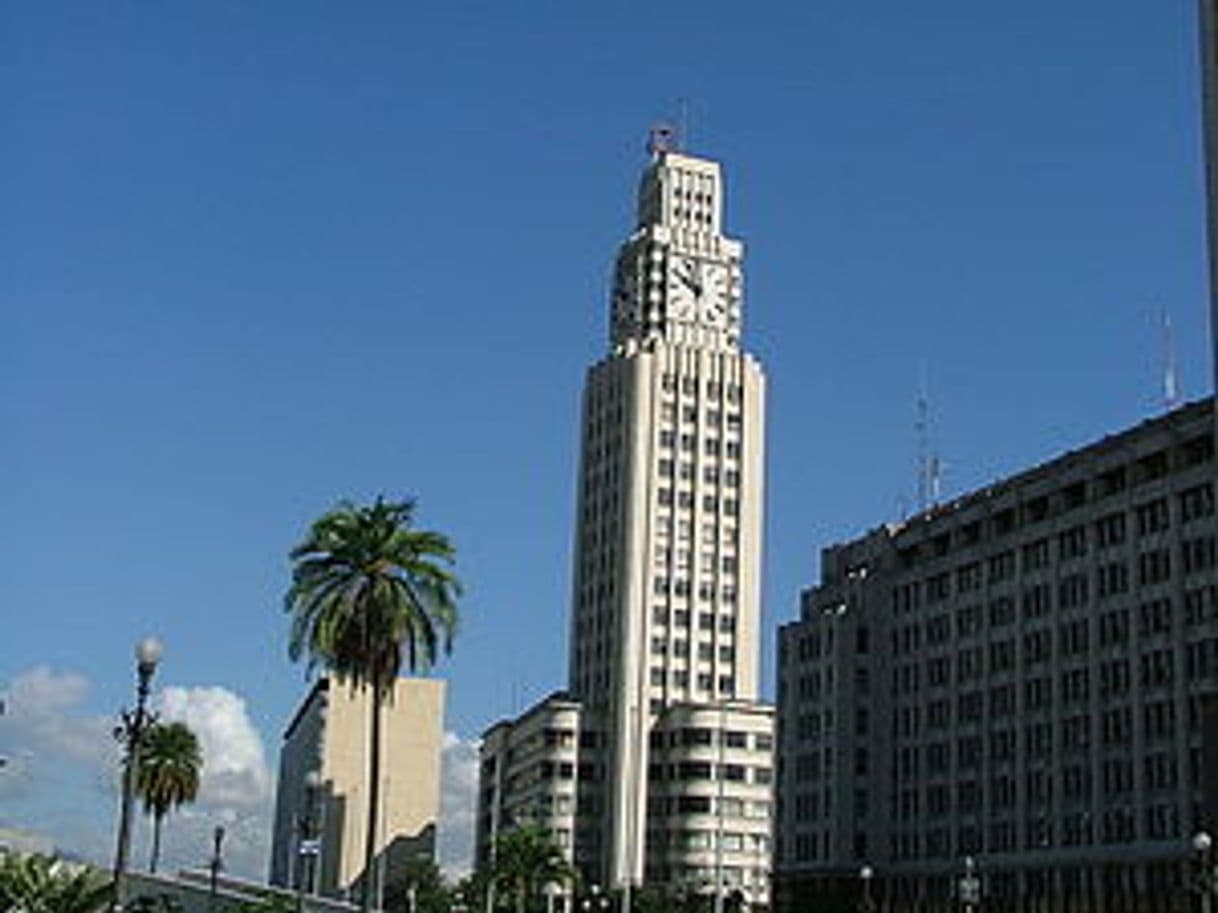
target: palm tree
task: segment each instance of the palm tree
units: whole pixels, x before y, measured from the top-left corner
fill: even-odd
[[[539,826],[527,825],[508,832],[496,841],[493,873],[494,883],[506,886],[514,896],[517,913],[525,913],[527,903],[533,899],[549,884],[559,884],[573,880],[577,873],[562,850],[554,841],[549,831]]]
[[[291,551],[293,582],[285,597],[285,608],[293,616],[289,651],[293,661],[307,655],[310,668],[320,665],[359,688],[371,688],[371,712],[367,825],[361,910],[371,910],[380,785],[381,709],[404,665],[411,672],[428,669],[435,661],[440,647],[449,652],[457,615],[455,601],[461,585],[446,565],[452,565],[456,553],[446,535],[413,528],[414,501],[390,502],[380,498],[367,507],[344,503],[315,521],[305,539]]]
[[[169,811],[193,800],[197,797],[203,761],[199,742],[193,731],[183,722],[155,723],[147,730],[141,748],[135,782],[136,795],[143,799],[145,812],[153,816],[153,836],[150,865],[151,871],[155,873],[160,853],[161,824]]]
[[[95,913],[103,907],[110,895],[112,886],[108,878],[90,867],[71,865],[53,857],[35,854],[25,855],[0,851],[0,910],[27,913]]]

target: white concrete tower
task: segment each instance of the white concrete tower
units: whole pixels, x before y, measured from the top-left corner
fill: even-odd
[[[742,730],[770,725],[756,714],[764,453],[764,377],[755,359],[741,351],[743,244],[722,234],[723,186],[719,164],[655,145],[639,187],[637,228],[619,249],[613,282],[608,356],[589,370],[584,393],[568,688],[583,704],[581,807],[597,825],[576,834],[576,861],[609,885],[675,880],[701,870],[647,845],[690,830],[676,819],[678,799],[660,800],[648,781],[667,774],[649,768],[649,749],[677,744],[665,723],[675,707],[687,722],[692,707],[734,735],[721,743],[740,747]],[[718,836],[723,838],[723,784],[705,787],[719,801]],[[755,739],[765,758],[769,737]],[[727,766],[719,753],[719,780]]]

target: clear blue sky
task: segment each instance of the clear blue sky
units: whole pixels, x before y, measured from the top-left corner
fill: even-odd
[[[417,494],[423,523],[453,535],[468,591],[450,677],[449,726],[463,738],[564,681],[579,391],[585,367],[604,353],[608,274],[615,247],[629,230],[647,125],[689,99],[692,150],[725,163],[728,231],[746,240],[746,342],[770,378],[765,611],[767,684],[774,625],[793,616],[798,589],[815,579],[817,549],[891,518],[914,491],[914,402],[925,362],[947,492],[960,492],[1150,415],[1159,400],[1160,309],[1171,310],[1184,394],[1209,393],[1193,0],[1030,0],[1020,3],[819,1],[766,4],[361,3],[9,3],[0,8],[0,474],[3,483],[0,684],[39,664],[83,676],[92,685],[81,712],[112,713],[130,694],[131,642],[148,630],[166,640],[165,683],[222,686],[243,697],[270,756],[305,682],[285,656],[286,553],[311,518],[341,498]]]

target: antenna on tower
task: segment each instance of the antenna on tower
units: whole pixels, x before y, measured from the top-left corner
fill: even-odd
[[[1165,411],[1172,411],[1179,403],[1178,380],[1174,341],[1170,314],[1165,306],[1161,313],[1161,318],[1163,374],[1163,403]]]
[[[915,427],[917,454],[917,494],[916,501],[918,513],[924,512],[929,505],[930,488],[930,476],[929,411],[927,387],[927,371],[925,361],[921,367],[921,376],[916,404]]]
[[[691,148],[691,140],[692,132],[690,116],[690,104],[688,98],[682,97],[676,102],[678,107],[676,128],[679,148],[687,150]]]
[[[919,513],[923,512],[940,501],[942,490],[942,477],[943,463],[934,444],[931,417],[926,362],[921,364],[921,377],[916,403],[915,430],[917,446],[917,508]]]

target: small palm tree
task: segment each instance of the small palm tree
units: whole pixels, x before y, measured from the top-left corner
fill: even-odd
[[[160,853],[162,822],[169,811],[193,800],[197,797],[203,761],[199,741],[194,733],[184,722],[156,723],[146,731],[141,748],[135,782],[136,794],[143,799],[145,810],[153,818],[153,836],[150,865],[151,872],[156,872]]]
[[[493,877],[496,885],[504,885],[513,894],[517,913],[524,913],[529,902],[537,897],[547,885],[567,883],[575,879],[577,873],[562,850],[554,841],[549,831],[539,826],[529,825],[508,832],[496,841]]]
[[[388,502],[381,498],[366,507],[345,503],[315,521],[305,539],[289,553],[294,565],[291,585],[285,597],[285,609],[293,616],[289,652],[294,661],[306,655],[311,668],[320,665],[358,687],[372,689],[367,822],[361,911],[370,911],[379,808],[381,724],[382,706],[403,666],[412,672],[431,667],[440,648],[449,651],[456,624],[456,600],[461,584],[449,569],[456,552],[445,535],[413,528],[414,501]]]
[[[108,878],[91,868],[67,864],[53,857],[35,854],[22,856],[14,853],[0,852],[0,910],[24,913],[95,913],[103,907],[111,894],[111,884]]]

